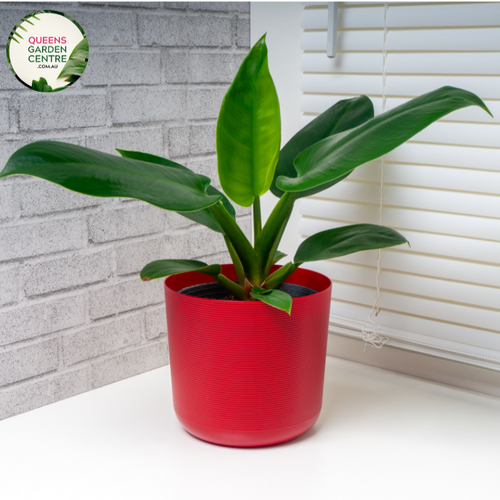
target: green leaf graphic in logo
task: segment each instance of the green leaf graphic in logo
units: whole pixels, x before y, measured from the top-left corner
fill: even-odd
[[[58,78],[67,77],[65,81],[71,82],[75,82],[83,73],[86,67],[89,56],[89,47],[87,38],[85,37],[75,48],[72,52],[67,62],[58,77]]]
[[[48,84],[45,78],[41,77],[38,81],[34,80],[32,82],[32,89],[41,92],[56,92],[62,90],[67,87],[61,87],[54,89]]]
[[[52,87],[48,84],[45,78],[41,77],[38,81],[34,80],[32,82],[32,86],[33,90],[36,90],[42,92],[51,92],[53,91]]]

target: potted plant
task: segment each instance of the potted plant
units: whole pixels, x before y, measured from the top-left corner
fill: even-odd
[[[164,278],[174,403],[178,418],[188,431],[204,440],[232,446],[261,446],[287,441],[300,435],[316,422],[321,406],[332,282],[320,274],[299,267],[304,263],[406,243],[405,237],[392,229],[372,224],[359,224],[323,231],[304,240],[291,261],[279,267],[276,263],[286,256],[277,249],[296,200],[335,185],[359,166],[389,152],[438,119],[455,110],[474,104],[490,112],[478,96],[458,88],[444,87],[423,95],[374,118],[373,105],[366,96],[340,101],[299,131],[281,150],[279,99],[269,72],[264,35],[249,52],[223,100],[217,124],[217,150],[220,184],[225,194],[210,185],[210,180],[168,159],[140,152],[119,150],[120,157],[65,143],[41,141],[24,146],[11,156],[0,177],[21,173],[42,178],[78,192],[94,196],[135,198],[178,213],[219,233],[226,241],[232,265],[208,265],[200,261],[167,259],[150,263],[140,272],[143,280]],[[244,207],[253,206],[253,246],[238,226],[231,201]],[[269,189],[280,199],[266,222],[262,225],[259,199]]]

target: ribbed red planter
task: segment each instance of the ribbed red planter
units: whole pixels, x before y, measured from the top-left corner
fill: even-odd
[[[207,299],[182,294],[177,291],[186,287],[214,281],[211,277],[193,272],[168,277],[165,282],[168,333],[174,409],[179,420],[186,430],[202,440],[227,446],[254,447],[281,443],[295,438],[307,431],[315,423],[321,411],[331,295],[331,281],[319,273],[299,268],[287,281],[314,289],[317,294],[293,299],[292,316],[260,302],[245,302]],[[223,265],[223,274],[232,279],[237,279],[232,265]]]

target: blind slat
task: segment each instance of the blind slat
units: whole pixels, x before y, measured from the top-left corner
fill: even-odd
[[[323,52],[315,53],[305,52],[300,63],[302,72],[325,73],[340,73],[381,74],[383,68],[387,75],[410,74],[442,75],[447,74],[455,76],[486,75],[498,76],[500,72],[500,52],[447,53],[444,59],[442,53],[391,53],[387,54],[384,67],[382,52],[346,52],[338,53],[335,58],[327,58]]]
[[[500,311],[478,308],[461,304],[457,304],[393,292],[381,291],[378,306],[385,310],[416,315],[442,321],[450,321],[451,317],[453,323],[495,331],[500,323]],[[338,282],[333,278],[332,298],[358,303],[368,306],[373,304],[375,293],[374,289],[362,286]]]
[[[496,76],[488,76],[480,77],[476,76],[452,75],[420,75],[416,74],[407,76],[389,75],[386,80],[385,91],[386,96],[406,96],[411,97],[423,94],[444,86],[452,86],[468,90],[479,95],[484,99],[500,99],[500,77]]]
[[[431,190],[423,188],[406,187],[400,186],[386,186],[384,189],[384,205],[411,208],[419,208],[432,211],[487,217],[500,217],[500,197],[477,194],[438,190]]]
[[[398,292],[423,298],[432,298],[455,303],[494,309],[500,304],[500,289],[488,287],[488,288],[477,285],[444,280],[433,277],[426,277],[386,270],[382,270],[380,278],[380,288],[387,292]],[[375,281],[377,271],[375,267],[369,269],[353,264],[335,260],[328,262],[325,268],[330,276],[337,282],[345,282],[372,288]]]
[[[500,13],[500,3],[496,2],[491,3],[473,4],[458,3],[436,4],[406,5],[389,5],[387,16],[387,28],[453,27],[488,26],[495,27],[499,25]]]
[[[387,52],[400,51],[485,51],[500,50],[500,28],[484,28],[444,29],[420,30],[416,29],[408,30],[392,30],[387,34],[386,43],[386,48]]]
[[[424,52],[426,53],[388,53],[386,59],[384,70],[386,74],[429,74],[472,75],[500,75],[500,52],[447,53],[445,58],[441,53]],[[336,71],[342,71],[342,64],[335,67]],[[350,54],[343,59],[350,59],[356,54]],[[468,36],[473,37],[475,33],[471,32]]]
[[[384,184],[389,185],[393,184],[420,187],[434,188],[497,195],[500,183],[500,172],[481,171],[477,170],[458,169],[447,167],[390,163],[385,162],[384,171]],[[354,170],[345,182],[356,180],[380,183],[380,164],[376,162],[370,162]],[[331,187],[331,191],[326,190],[321,193],[321,197],[333,198],[329,193],[335,191],[335,187]],[[337,187],[343,186],[340,183]]]
[[[385,156],[385,162],[420,164],[429,165],[461,167],[469,169],[474,168],[482,170],[488,170],[500,172],[500,149],[496,148],[483,148],[434,144],[416,143],[408,142],[399,147]]]
[[[453,281],[496,287],[500,281],[500,267],[465,261],[451,260],[445,258],[402,251],[395,249],[385,249],[381,256],[381,265],[383,269],[406,272],[409,268],[413,274],[440,278]],[[377,251],[369,251],[352,254],[338,258],[338,260],[365,266],[377,267]]]
[[[362,8],[344,8],[340,5],[339,12],[339,26],[343,29],[378,28],[383,28],[384,16],[384,10],[383,5],[368,5]],[[325,8],[315,9],[305,9],[303,13],[301,25],[304,30],[327,30],[327,9],[325,5]]]
[[[468,169],[422,165],[390,163],[386,161],[384,169],[384,185],[392,184],[443,189],[497,195],[500,181],[500,172],[493,172]],[[380,183],[380,162],[374,161],[361,166],[354,170],[344,182],[322,192],[318,196],[324,198],[334,198],[336,189],[340,189],[343,183],[356,180],[376,183]]]
[[[313,75],[303,74],[301,80],[301,89],[303,92],[324,93],[336,93],[348,95],[355,98],[361,94],[382,96],[382,78],[378,75]]]
[[[355,73],[366,74],[373,73],[379,75],[383,67],[383,58],[381,53],[340,53],[334,58],[327,58],[324,53],[305,53],[301,60],[301,69],[303,72],[322,73]]]
[[[436,326],[434,321],[410,315],[405,315],[390,311],[381,310],[375,321],[397,330],[393,333],[409,340],[430,346],[442,345],[451,348],[447,342],[452,343],[452,347],[459,352],[480,356],[491,359],[498,357],[500,348],[500,336],[494,333],[460,325],[440,322],[437,334],[430,334]],[[352,318],[364,325],[372,307],[343,301],[338,299],[332,301],[331,310],[332,315],[348,321]],[[487,349],[480,347],[485,345],[492,346]],[[443,344],[438,341],[442,340]],[[456,345],[461,343],[464,345]]]
[[[500,146],[500,126],[494,123],[484,124],[461,123],[453,122],[449,123],[439,122],[432,125],[432,128],[428,128],[413,137],[411,141],[432,143],[453,144],[461,146],[475,146],[495,148]]]
[[[391,52],[411,52],[428,51],[439,52],[448,51],[453,52],[476,51],[474,52],[500,50],[500,28],[463,28],[465,29],[405,30],[395,30],[388,33],[386,40],[386,51]],[[383,30],[363,30],[363,37],[359,37],[359,31],[339,30],[337,51],[382,51],[384,41]],[[326,51],[327,31],[312,31],[303,33],[301,49],[305,51]]]
[[[444,86],[452,86],[469,90],[485,99],[500,99],[500,77],[492,76],[484,77],[447,75],[449,76],[429,76],[413,75],[409,76],[389,75],[385,85],[385,93],[387,97],[414,97],[434,90]],[[359,74],[317,74],[313,75],[303,74],[301,81],[301,90],[305,92],[338,94],[352,96],[363,94],[371,96],[382,96],[382,87],[383,81],[381,75]]]
[[[462,169],[456,169],[441,167],[433,167],[421,165],[410,165],[386,164],[384,170],[384,183],[433,188],[438,188],[452,190],[489,194],[496,195],[500,184],[500,172],[477,171]],[[368,173],[366,167],[362,172]],[[350,178],[355,178],[353,176],[356,172],[350,175]]]
[[[394,228],[398,228],[402,231],[409,230],[474,238],[500,242],[500,219],[432,212],[428,206],[429,211],[420,209],[414,210],[407,208],[396,208],[389,206],[384,206],[383,217],[383,224]],[[339,195],[333,194],[337,199],[332,201],[312,199],[305,201],[301,206],[301,213],[306,216],[336,220],[340,219],[352,223],[369,222],[362,218],[368,216],[374,224],[379,222],[370,212],[375,210],[373,206],[365,207],[364,213],[360,210],[353,207],[357,205],[356,201],[364,204],[363,197],[350,198],[343,193]],[[338,201],[344,198],[348,200],[349,204]]]
[[[362,38],[357,31],[343,31],[337,38],[337,51],[382,51],[384,42],[384,37],[383,30],[365,30]],[[304,32],[301,43],[301,49],[305,51],[321,51],[326,52],[327,42],[327,31]]]

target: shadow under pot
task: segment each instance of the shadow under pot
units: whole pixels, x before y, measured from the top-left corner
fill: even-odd
[[[256,447],[282,443],[296,438],[313,426],[319,416],[322,402],[331,295],[331,281],[323,275],[306,269],[298,269],[285,283],[307,288],[306,295],[293,298],[291,315],[258,301],[243,302],[227,299],[227,292],[221,291],[222,298],[210,298],[190,295],[189,291],[200,294],[200,285],[214,282],[212,277],[194,272],[171,276],[165,279],[165,290],[169,348],[174,410],[179,421],[188,432],[202,440],[221,445],[241,447]],[[223,274],[233,281],[237,279],[233,265],[223,265]],[[273,271],[281,266],[273,266]]]

